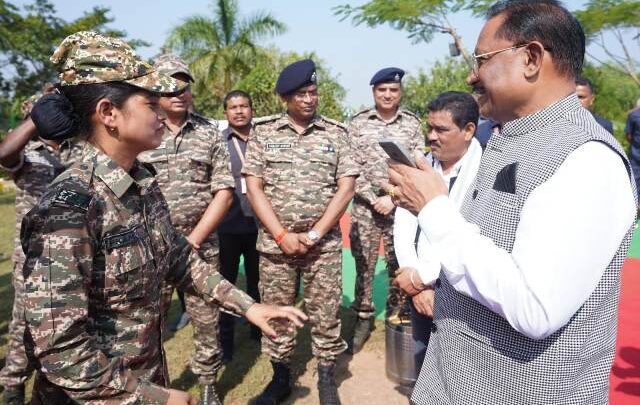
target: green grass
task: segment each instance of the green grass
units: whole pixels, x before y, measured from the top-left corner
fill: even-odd
[[[217,387],[226,404],[245,404],[260,393],[271,377],[271,368],[268,359],[260,354],[259,344],[249,338],[249,328],[246,322],[240,322],[236,328],[236,341],[233,361],[221,370]],[[11,317],[13,290],[11,283],[11,275],[12,263],[10,259],[13,247],[15,219],[14,201],[15,195],[10,193],[1,193],[0,198],[0,366],[4,366],[8,327]],[[193,348],[191,324],[177,333],[166,333],[165,338],[165,346],[171,377],[171,387],[188,391],[195,396],[199,395],[197,379],[190,371],[188,365]],[[309,327],[305,327],[298,335],[298,343],[292,364],[294,377],[300,376],[306,369],[309,362],[313,362],[310,345]],[[384,336],[382,323],[378,320],[377,327],[364,350],[384,352]],[[352,329],[354,317],[348,310],[342,309],[343,335]],[[173,322],[177,316],[178,303],[175,297],[169,316],[169,323]],[[240,276],[240,285],[244,286],[244,279]],[[30,383],[26,392],[30,393]],[[4,399],[0,393],[0,402]],[[345,304],[349,301],[345,296]]]
[[[15,209],[14,204],[15,194],[11,193],[2,193],[0,196],[0,347],[0,357],[4,359],[6,352],[7,335],[8,327],[11,317],[13,293],[13,288],[11,284],[11,276],[12,266],[11,257],[14,245]]]

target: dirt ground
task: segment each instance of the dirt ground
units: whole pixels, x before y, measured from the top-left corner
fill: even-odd
[[[384,350],[364,350],[354,356],[343,355],[339,360],[337,372],[337,379],[339,383],[339,391],[342,403],[346,405],[353,404],[380,405],[405,405],[409,403],[408,398],[399,392],[399,387],[385,377],[385,369]],[[306,371],[298,380],[288,404],[307,404],[314,405],[319,404],[316,385],[317,381],[315,362],[310,362]]]
[[[385,338],[383,322],[377,320],[375,330],[362,351],[355,355],[343,354],[338,358],[336,374],[342,405],[406,405],[410,402],[402,392],[402,388],[386,378],[385,359]],[[247,341],[248,328],[243,326],[236,329],[239,333],[237,339],[238,357],[234,356],[234,361],[226,367],[218,384],[219,392],[224,398],[224,405],[241,405],[252,404],[257,396],[271,379],[272,373],[268,358],[260,353],[259,345]],[[317,386],[317,364],[311,353],[309,331],[306,327],[300,334],[292,362],[292,374],[294,385],[292,395],[283,403],[290,404],[319,405]],[[195,394],[194,381],[187,370],[183,377],[172,380],[172,387],[186,389]],[[343,336],[347,336],[353,325],[353,318],[343,313]],[[179,364],[185,360],[169,359],[169,364],[182,368]],[[184,352],[173,347],[173,338],[168,347],[170,353]]]

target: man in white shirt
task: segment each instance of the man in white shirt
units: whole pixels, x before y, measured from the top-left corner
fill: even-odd
[[[441,94],[428,104],[428,126],[427,137],[431,150],[427,157],[427,161],[444,180],[449,188],[450,197],[459,208],[465,195],[475,179],[482,153],[482,147],[474,135],[479,117],[478,106],[474,98],[468,93],[449,91]],[[401,272],[413,272],[422,279],[436,279],[440,271],[440,261],[435,251],[424,234],[418,232],[419,227],[417,217],[405,209],[398,207],[394,221],[394,246]],[[418,371],[420,370],[430,335],[433,300],[433,288],[429,287],[412,297],[412,331],[414,342],[415,363]]]
[[[585,33],[571,13],[554,0],[513,0],[500,2],[491,7],[475,48],[475,62],[468,80],[477,96],[481,114],[501,123],[501,132],[488,141],[475,182],[460,211],[452,202],[442,178],[418,155],[419,170],[391,162],[390,179],[394,186],[394,202],[417,215],[421,229],[439,254],[442,268],[438,281],[400,275],[395,282],[412,296],[425,285],[435,284],[434,326],[422,369],[411,399],[415,404],[608,404],[608,377],[614,356],[621,268],[633,233],[637,203],[628,160],[619,144],[581,105],[575,93],[575,79],[580,73],[584,59]]]

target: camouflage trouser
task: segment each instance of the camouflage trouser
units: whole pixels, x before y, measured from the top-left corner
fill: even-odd
[[[24,281],[22,273],[22,263],[15,263],[13,269],[13,276],[12,281],[14,289],[14,297],[12,314],[12,318],[9,326],[8,347],[4,368],[0,372],[0,384],[4,386],[17,386],[23,384],[30,376],[35,368],[35,361],[32,347],[25,345],[25,341],[26,323],[24,317]]]
[[[212,384],[216,382],[216,376],[218,371],[222,366],[222,353],[219,341],[219,308],[210,306],[202,298],[185,293],[185,298],[186,310],[190,317],[191,323],[193,327],[193,338],[194,352],[190,361],[190,367],[192,372],[197,375],[200,384]],[[162,292],[162,305],[165,320],[168,312],[174,287],[166,283]],[[202,257],[207,263],[215,266],[216,271],[219,271],[219,257],[216,255],[211,257]]]
[[[320,252],[312,250],[306,256],[294,257],[277,254],[260,254],[260,277],[259,286],[262,303],[274,305],[293,305],[296,295],[297,277],[300,273],[304,287],[303,298],[306,312],[310,319],[311,328],[312,352],[319,362],[333,362],[337,356],[346,349],[346,344],[340,335],[341,325],[339,314],[342,298],[342,251]],[[295,328],[288,329],[285,325],[273,323],[273,325],[279,337],[274,341],[266,337],[262,337],[262,351],[276,361],[289,363],[294,350],[296,333]]]
[[[356,266],[356,274],[355,297],[352,308],[362,320],[373,317],[375,311],[373,300],[373,282],[375,269],[379,254],[380,238],[383,238],[386,265],[390,281],[395,277],[395,273],[398,268],[398,263],[393,248],[393,227],[394,215],[383,216],[379,214],[367,203],[357,197],[352,204],[351,219],[350,240],[352,253],[354,257]],[[387,314],[396,309],[404,302],[404,294],[390,283],[386,306]]]

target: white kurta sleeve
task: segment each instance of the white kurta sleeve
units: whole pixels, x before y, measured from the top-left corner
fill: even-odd
[[[512,252],[497,247],[492,240],[481,235],[477,226],[466,222],[448,197],[437,197],[424,207],[418,217],[420,226],[439,255],[446,277],[456,290],[471,297],[506,319],[513,328],[531,338],[542,339],[564,326],[592,293],[635,219],[636,207],[628,174],[620,157],[606,145],[598,142],[588,142],[571,153],[552,177],[531,192],[523,206]]]

